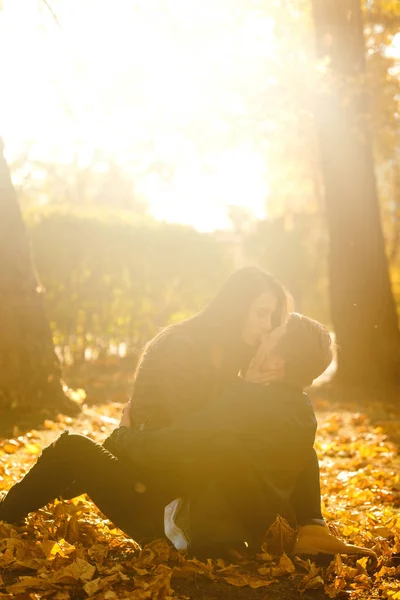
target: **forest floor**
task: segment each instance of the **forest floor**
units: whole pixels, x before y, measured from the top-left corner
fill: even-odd
[[[167,600],[171,598],[201,600],[279,600],[337,598],[365,599],[389,598],[400,600],[400,460],[397,455],[400,438],[400,412],[378,402],[370,403],[361,410],[357,402],[333,405],[319,391],[312,393],[319,424],[316,447],[320,462],[324,514],[331,528],[342,538],[353,544],[374,548],[379,560],[374,564],[364,558],[337,556],[322,566],[304,558],[274,555],[270,547],[264,547],[256,558],[231,560],[198,560],[179,553],[163,540],[158,540],[140,550],[136,544],[102,516],[85,495],[66,502],[56,502],[28,517],[26,526],[18,528],[0,523],[0,599],[38,600],[44,598],[59,600],[81,599],[111,600],[121,598]],[[81,414],[75,420],[61,415],[43,421],[32,429],[27,420],[23,429],[14,428],[11,437],[0,438],[0,490],[7,490],[34,462],[43,447],[66,429],[83,433],[100,442],[117,426],[123,405],[129,393],[129,381],[116,374],[112,383],[97,386],[104,404],[83,404]],[[277,538],[290,534],[283,523],[276,523]]]

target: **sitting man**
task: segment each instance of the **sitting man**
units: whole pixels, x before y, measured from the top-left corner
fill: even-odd
[[[141,443],[140,453],[150,464],[169,469],[184,465],[186,470],[180,474],[190,483],[187,493],[190,501],[175,500],[166,509],[166,533],[178,548],[207,548],[207,552],[218,552],[223,546],[240,547],[240,540],[250,546],[259,547],[262,536],[278,514],[285,516],[293,527],[297,526],[296,518],[303,513],[314,517],[300,527],[294,552],[298,554],[372,553],[365,549],[349,545],[330,535],[320,512],[320,506],[301,507],[316,495],[301,494],[301,486],[295,485],[308,462],[317,460],[313,446],[316,428],[315,416],[307,395],[302,391],[329,366],[332,359],[331,338],[326,328],[319,323],[302,315],[292,313],[286,323],[267,336],[242,380],[232,387],[210,407],[187,418],[179,425],[143,435],[140,442],[130,427],[130,405],[125,408],[120,428],[111,436],[116,452],[134,460]],[[280,372],[279,380],[265,385],[258,381],[265,381],[265,371]],[[194,494],[192,478],[189,473],[195,470],[199,486],[198,494]]]

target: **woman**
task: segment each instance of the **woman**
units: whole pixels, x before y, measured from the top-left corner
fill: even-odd
[[[269,275],[253,266],[234,272],[205,309],[187,321],[163,330],[148,346],[137,369],[132,400],[131,424],[135,430],[153,430],[177,423],[189,413],[197,411],[237,379],[239,371],[245,371],[259,344],[263,335],[283,322],[287,311],[287,299],[283,287]],[[185,486],[178,486],[173,473],[161,472],[156,465],[143,470],[141,465],[133,465],[114,448],[112,436],[105,444],[110,453],[83,436],[64,433],[51,447],[44,451],[37,464],[9,493],[0,506],[0,519],[14,522],[64,492],[74,481],[84,489],[107,517],[138,541],[162,535],[164,508],[177,494],[185,496]],[[304,477],[300,477],[292,502],[300,524],[312,523],[315,519],[323,522],[319,505],[319,478],[318,465],[315,454],[307,467]],[[134,483],[144,479],[148,488],[145,494],[139,493]],[[271,372],[266,375],[259,372],[255,381],[259,382],[271,380]],[[140,514],[142,518],[132,523],[133,514]]]
[[[234,272],[225,282],[217,294],[205,308],[193,317],[163,330],[147,345],[137,367],[132,398],[131,422],[134,429],[155,429],[175,423],[183,416],[201,408],[225,387],[237,379],[239,372],[245,370],[260,343],[262,336],[282,323],[287,313],[287,296],[283,286],[270,275],[255,267],[245,267]]]

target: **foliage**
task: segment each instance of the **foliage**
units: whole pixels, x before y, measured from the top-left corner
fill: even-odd
[[[319,159],[313,114],[320,83],[318,77],[325,65],[318,63],[315,53],[313,26],[310,16],[309,2],[288,3],[282,3],[275,11],[276,30],[279,60],[274,66],[275,88],[281,92],[278,98],[273,97],[273,112],[269,106],[264,110],[268,118],[274,117],[274,127],[268,130],[267,150],[270,169],[269,181],[273,195],[268,201],[273,212],[292,210],[319,210],[323,209]],[[400,144],[399,131],[399,102],[400,82],[398,64],[388,49],[399,29],[400,19],[399,3],[391,1],[365,0],[363,4],[366,46],[367,72],[366,79],[369,101],[368,118],[374,143],[375,156],[378,166],[395,158]],[[285,69],[280,68],[285,63]]]
[[[68,205],[75,209],[84,207],[88,209],[95,207],[99,209],[109,209],[130,211],[142,215],[146,213],[148,208],[146,204],[135,191],[131,175],[121,166],[103,152],[98,151],[93,153],[91,157],[85,157],[85,162],[75,155],[70,162],[50,162],[31,157],[29,147],[11,164],[14,185],[17,190],[19,202],[23,210],[35,206],[54,204],[62,207]]]
[[[136,217],[127,213],[120,213],[73,211],[68,208],[48,207],[27,211],[26,218],[39,280],[45,291],[46,304],[56,344],[69,347],[74,355],[79,355],[86,347],[97,351],[105,344],[127,342],[140,347],[159,327],[187,316],[199,309],[212,297],[222,280],[234,266],[235,241],[223,236],[203,234],[182,226],[162,224],[147,217]],[[296,309],[328,323],[326,256],[327,241],[316,215],[299,214],[257,223],[240,233],[243,260],[257,264],[280,279],[293,295]]]
[[[315,55],[313,25],[310,17],[309,2],[281,3],[275,10],[276,32],[279,61],[275,64],[274,81],[279,95],[269,95],[266,103],[264,131],[267,131],[265,145],[269,168],[269,183],[271,192],[267,202],[269,214],[276,216],[302,212],[306,214],[324,214],[324,194],[321,182],[320,159],[316,136],[314,117],[316,99],[322,84],[318,76],[326,71],[326,63],[318,63]],[[391,267],[393,287],[398,306],[400,306],[400,279],[399,230],[400,201],[398,169],[400,141],[399,132],[400,70],[398,60],[391,51],[390,46],[399,30],[400,18],[400,5],[396,1],[366,0],[362,2],[364,10],[364,32],[366,43],[366,81],[353,83],[366,85],[368,96],[368,113],[363,116],[368,120],[373,142],[383,226]],[[326,235],[325,223],[321,220],[321,236]],[[274,126],[267,127],[273,114]]]
[[[258,263],[261,267],[275,275],[285,286],[293,297],[295,309],[321,321],[326,323],[330,322],[328,299],[327,249],[328,244],[327,235],[321,218],[316,214],[309,214],[305,213],[293,214],[289,213],[282,217],[257,223],[255,231],[245,237],[245,253]]]
[[[194,598],[199,597],[199,586],[206,598],[208,593],[201,585],[212,582],[213,593],[219,597],[244,598],[235,594],[235,588],[246,587],[255,599],[296,597],[300,591],[304,598],[340,598],[345,595],[354,599],[371,597],[396,598],[400,590],[398,575],[400,568],[391,555],[400,552],[400,527],[397,512],[400,484],[399,474],[393,472],[393,461],[397,453],[396,445],[389,440],[385,428],[398,435],[398,420],[383,421],[381,426],[372,425],[366,416],[349,407],[339,413],[327,411],[327,407],[321,399],[317,404],[319,425],[316,448],[321,461],[323,511],[332,529],[350,543],[373,548],[378,556],[378,564],[370,564],[366,558],[336,556],[328,566],[321,567],[310,561],[272,550],[274,540],[276,549],[281,547],[280,541],[289,534],[285,525],[279,519],[272,529],[275,539],[263,547],[254,561],[242,561],[238,556],[230,561],[189,559],[176,551],[163,540],[152,542],[140,551],[136,543],[106,521],[84,495],[67,502],[56,501],[28,517],[26,529],[0,523],[0,597],[5,599],[19,597],[43,597],[59,600],[88,597],[99,600],[126,598],[167,600],[172,597],[179,597]],[[82,432],[99,441],[117,424],[121,408],[120,404],[112,403],[93,410],[86,407],[83,416],[77,421],[60,416],[56,422],[46,420],[44,432],[35,431],[0,443],[0,489],[7,489],[34,462],[42,446],[67,427]],[[287,580],[288,595],[282,593],[283,580]],[[378,406],[382,418],[388,418]],[[232,586],[228,593],[225,584]]]
[[[191,8],[178,10],[173,2],[154,1],[143,6],[132,7],[132,13],[145,22],[155,12],[161,15],[169,35],[190,45],[196,40],[208,46],[182,63],[165,59],[165,69],[178,86],[185,81],[180,94],[174,96],[175,85],[162,93],[163,105],[160,111],[155,92],[149,85],[145,62],[141,61],[134,78],[129,75],[128,64],[117,78],[102,79],[104,90],[81,122],[90,122],[92,114],[106,122],[113,102],[119,101],[113,114],[120,116],[119,129],[126,135],[118,137],[118,148],[129,140],[130,153],[123,152],[124,167],[110,160],[112,148],[89,147],[76,137],[76,151],[68,164],[63,164],[56,152],[58,163],[49,164],[39,160],[34,143],[14,166],[15,181],[21,188],[21,200],[24,207],[42,202],[70,204],[76,206],[114,206],[145,212],[146,208],[129,180],[128,171],[135,181],[149,174],[167,183],[175,178],[175,171],[185,167],[184,157],[193,153],[205,169],[214,169],[213,155],[247,145],[265,159],[269,192],[266,202],[269,217],[278,218],[288,214],[317,215],[322,238],[327,234],[323,220],[324,204],[314,117],[315,100],[320,84],[319,76],[325,65],[316,62],[312,19],[308,0],[280,3],[236,0],[223,7],[217,3],[212,9],[213,19],[205,18],[200,3],[191,3]],[[392,0],[363,0],[367,54],[368,116],[373,138],[384,229],[389,257],[393,256],[392,269],[395,292],[400,302],[400,261],[398,236],[399,224],[399,186],[391,183],[396,180],[399,149],[399,105],[400,91],[399,68],[389,50],[399,24],[399,3]],[[173,139],[174,152],[165,152],[165,140]],[[150,71],[157,80],[159,64],[150,63]],[[218,89],[217,103],[213,93],[202,93],[209,89]],[[149,38],[140,55],[147,57]],[[125,82],[125,94],[118,93],[121,82]],[[67,95],[71,101],[74,89],[70,88]],[[145,124],[140,128],[133,115]],[[118,19],[119,9],[109,17]],[[324,275],[317,286],[326,285]],[[310,219],[310,238],[314,235]],[[199,18],[192,18],[191,9]]]
[[[155,333],[158,327],[180,319],[201,308],[231,269],[230,259],[211,236],[199,233],[188,227],[159,223],[150,219],[137,220],[129,214],[94,214],[54,208],[30,212],[27,216],[27,223],[30,233],[34,258],[40,281],[46,292],[47,311],[57,344],[72,344],[75,349],[99,345],[99,340],[117,343],[132,340],[140,345]]]

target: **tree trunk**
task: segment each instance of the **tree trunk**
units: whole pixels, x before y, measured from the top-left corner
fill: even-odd
[[[0,421],[4,421],[13,409],[19,415],[24,411],[38,411],[48,409],[53,412],[58,410],[68,414],[76,414],[79,410],[79,406],[65,395],[60,378],[60,366],[54,350],[50,328],[44,311],[43,298],[35,273],[26,232],[7,164],[3,155],[3,144],[0,138],[0,331]]]
[[[360,0],[312,0],[318,57],[327,61],[318,91],[315,111],[319,137],[330,245],[330,287],[332,318],[339,346],[338,381],[346,386],[388,388],[400,381],[400,336],[396,311],[389,277],[380,217],[371,143],[368,127],[368,106],[365,79],[365,48]]]

